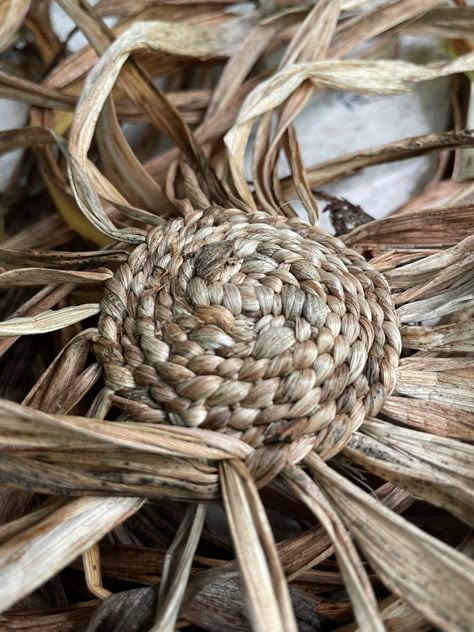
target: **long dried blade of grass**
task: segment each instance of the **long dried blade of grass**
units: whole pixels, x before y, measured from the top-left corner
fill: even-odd
[[[430,624],[426,621],[422,615],[411,607],[403,600],[398,599],[394,600],[390,599],[384,602],[391,602],[383,608],[382,612],[387,629],[395,629],[408,630],[411,632],[431,632],[432,628]],[[363,632],[361,629],[356,632]]]
[[[56,310],[49,310],[35,316],[28,317],[12,318],[6,321],[0,322],[0,336],[9,336],[28,335],[45,333],[62,329],[72,324],[78,323],[99,313],[100,309],[100,304],[85,304],[76,306],[67,307]]]
[[[385,272],[384,276],[389,280],[391,287],[397,290],[402,289],[409,291],[394,296],[395,300],[400,304],[400,296],[406,296],[407,300],[422,297],[424,293],[420,293],[420,289],[425,292],[433,287],[425,284],[431,280],[436,281],[444,272],[453,270],[457,273],[456,267],[467,267],[471,269],[473,264],[474,242],[474,237],[470,236],[450,248],[421,258],[417,257],[416,261],[400,265]],[[450,285],[451,277],[445,280],[445,286]]]
[[[136,243],[144,239],[135,232],[115,229],[112,223],[104,214],[91,180],[90,165],[87,159],[87,154],[99,115],[122,67],[133,50],[145,46],[192,56],[213,56],[217,49],[222,50],[223,41],[229,34],[229,28],[217,33],[214,26],[209,34],[199,29],[182,27],[186,31],[177,33],[173,25],[152,23],[136,23],[131,29],[113,43],[90,73],[79,101],[71,130],[69,148],[71,155],[69,162],[68,172],[78,205],[89,220],[97,229],[115,238]],[[195,156],[200,156],[189,131],[184,131],[184,124],[177,113],[173,110],[175,120],[173,129],[168,122],[165,128],[177,144]],[[157,91],[148,87],[147,113],[153,121],[157,116]],[[148,85],[132,66],[128,73],[141,88]],[[169,111],[172,107],[166,101],[166,106]],[[64,1],[64,8],[71,3]],[[150,107],[153,100],[155,108]]]
[[[474,617],[474,562],[465,556],[419,529],[385,508],[377,501],[337,473],[318,458],[312,455],[305,458],[305,462],[335,506],[376,572],[388,588],[420,612],[434,625],[443,630],[469,630]]]
[[[126,139],[118,121],[113,100],[109,98],[98,121],[96,137],[104,171],[117,189],[135,206],[159,213],[165,216],[172,211],[172,207],[160,187],[151,177],[137,158]]]
[[[20,532],[25,530],[36,524],[64,505],[68,501],[65,499],[57,499],[55,500],[49,500],[45,502],[36,509],[14,520],[12,520],[0,526],[0,544],[2,544]]]
[[[313,83],[316,87],[350,91],[360,94],[397,94],[408,92],[415,83],[474,69],[474,54],[468,54],[449,63],[424,66],[398,60],[391,61],[329,60],[297,63],[284,67],[267,80],[259,83],[244,101],[235,124],[224,137],[228,152],[229,165],[236,188],[243,199],[248,199],[249,193],[244,174],[244,163],[245,151],[254,121],[260,116],[278,107],[306,81]]]
[[[68,284],[59,286],[48,286],[39,290],[36,294],[13,313],[11,318],[28,317],[33,317],[38,314],[42,313],[55,305],[69,294],[73,286]],[[18,338],[16,334],[8,337],[0,337],[0,357],[8,351]]]
[[[17,423],[24,422],[25,428],[30,426],[44,429],[66,431],[76,438],[87,436],[97,440],[164,455],[189,457],[190,458],[204,458],[215,460],[237,458],[246,458],[251,451],[250,446],[232,437],[206,430],[162,425],[153,426],[136,422],[110,422],[82,417],[49,414],[4,400],[0,400],[0,419],[15,419]]]
[[[206,513],[206,505],[200,504],[189,507],[172,544],[166,555],[164,567],[160,585],[160,590],[156,620],[149,632],[173,632],[180,611],[192,565],[194,554],[198,545],[203,527]]]
[[[98,330],[94,329],[87,329],[82,331],[68,342],[50,365],[42,374],[23,401],[24,405],[47,412],[55,412],[68,413],[73,406],[86,394],[87,390],[81,390],[81,375],[86,369],[88,356],[91,351],[92,341]]]
[[[401,331],[403,348],[414,349],[425,351],[440,351],[445,353],[454,352],[474,352],[474,320],[468,320],[463,322],[433,327],[402,327]]]
[[[465,410],[470,413],[474,412],[474,393],[472,387],[473,369],[465,375],[457,375],[447,371],[433,371],[428,368],[417,370],[402,367],[397,370],[396,393],[420,399],[436,402]]]
[[[311,193],[296,140],[296,132],[288,133],[290,127],[295,119],[305,106],[314,90],[311,83],[305,82],[292,94],[281,110],[273,139],[264,156],[261,157],[262,163],[261,190],[266,192],[266,199],[260,199],[264,205],[276,206],[271,187],[271,182],[282,140],[286,135],[286,140],[284,144],[298,194],[302,199],[307,209],[311,223],[316,224],[319,219],[318,208]],[[340,1],[324,1],[316,4],[298,29],[280,61],[279,68],[297,61],[313,61],[325,59],[335,32],[340,13]],[[258,173],[256,168],[253,172]]]
[[[228,108],[237,95],[239,89],[252,68],[276,36],[284,29],[298,22],[299,14],[284,11],[265,20],[261,20],[250,29],[235,52],[231,55],[216,84],[206,114],[207,121],[219,112]]]
[[[144,500],[132,498],[96,499],[86,497],[71,502],[56,511],[38,523],[15,536],[0,546],[0,582],[2,586],[0,593],[0,611],[4,611],[49,579],[91,545],[138,510],[143,504]]]
[[[474,7],[470,6],[440,7],[431,10],[411,24],[407,26],[407,31],[411,31],[417,33],[424,33],[433,35],[444,38],[471,38],[474,28]]]
[[[422,16],[428,11],[440,3],[440,0],[400,0],[396,2],[387,2],[383,7],[376,1],[374,10],[369,6],[369,12],[364,11],[362,15],[356,19],[347,21],[341,25],[337,38],[330,52],[330,58],[344,56],[355,48],[372,39],[406,23],[410,24],[417,16]],[[343,2],[343,7],[347,4]]]
[[[114,275],[110,270],[105,270],[100,272],[84,271],[71,271],[43,268],[21,268],[0,273],[0,287],[16,287],[55,284],[65,283],[84,284],[88,284],[103,283]]]
[[[353,544],[336,512],[322,492],[303,470],[291,465],[287,465],[283,473],[283,477],[290,487],[307,506],[318,519],[327,532],[333,544],[338,560],[340,569],[344,579],[344,583],[351,598],[356,618],[359,625],[368,632],[385,630],[378,611],[376,599],[364,568]]]
[[[156,600],[156,591],[152,588],[140,588],[138,589],[125,591],[112,595],[105,599],[90,619],[85,629],[84,627],[85,632],[142,632],[149,629],[152,622],[153,610]]]
[[[125,189],[132,194],[131,203],[140,206],[145,202],[144,208],[155,210],[159,208],[169,212],[171,207],[160,187],[148,174],[131,149],[121,129],[117,119],[113,100],[109,98],[98,124],[98,135],[99,147],[106,170],[115,175],[114,180],[122,184],[118,189]],[[113,37],[92,11],[78,10],[79,6],[74,2],[66,2],[67,8],[79,19],[78,24],[100,54]],[[93,171],[95,176],[97,193],[113,203],[123,206],[127,205],[118,192],[110,183],[106,183],[99,172]],[[106,192],[100,192],[103,187]],[[123,184],[129,182],[128,186]],[[143,218],[137,218],[147,221]]]
[[[219,487],[216,472],[201,473],[191,462],[188,466],[179,466],[171,469],[168,459],[156,457],[154,470],[150,473],[150,465],[143,458],[143,454],[121,453],[119,459],[106,455],[101,461],[99,447],[95,444],[69,443],[67,452],[58,452],[53,443],[48,447],[54,451],[48,453],[43,445],[48,442],[48,437],[40,436],[41,446],[34,445],[30,437],[21,448],[26,451],[24,457],[20,451],[14,455],[3,455],[0,461],[0,479],[2,483],[12,488],[47,494],[66,496],[82,496],[86,494],[97,496],[133,496],[152,499],[170,499],[178,501],[197,502],[215,501],[219,499]],[[10,433],[9,438],[11,447],[16,445],[15,433]],[[132,459],[133,466],[125,466],[128,458]],[[33,453],[35,449],[45,450],[40,454]],[[104,471],[105,464],[110,465],[110,470]],[[10,452],[8,443],[6,449]]]
[[[58,608],[44,608],[16,609],[4,614],[0,616],[0,621],[12,630],[19,629],[26,629],[30,632],[58,632],[58,630],[63,630],[69,632],[78,632],[84,629],[96,609],[96,602],[92,601],[88,601],[70,606],[65,606]]]
[[[57,247],[63,246],[71,240],[74,236],[73,230],[63,222],[61,218],[57,214],[48,215],[40,220],[30,223],[16,234],[9,237],[1,244],[4,249],[32,249],[43,248],[47,250]]]
[[[36,250],[20,250],[0,249],[0,263],[15,267],[28,266],[42,268],[44,267],[63,270],[72,268],[75,269],[87,266],[99,267],[112,266],[116,263],[122,263],[127,260],[129,254],[124,250],[116,250],[77,252]]]
[[[455,207],[423,210],[412,213],[392,216],[362,225],[342,237],[346,244],[353,248],[374,248],[378,250],[390,249],[441,248],[455,245],[462,240],[474,234],[474,218],[473,207],[469,205]]]
[[[319,210],[316,202],[311,192],[309,183],[307,178],[302,155],[296,136],[296,132],[293,126],[290,126],[285,132],[283,143],[284,150],[291,169],[292,177],[296,193],[298,198],[304,205],[308,218],[308,223],[312,225],[317,225],[319,221]]]
[[[4,130],[0,132],[0,154],[7,153],[16,149],[22,149],[49,144],[54,144],[56,141],[50,130],[40,127],[32,127],[28,127]]]
[[[29,9],[31,0],[0,0],[0,52],[3,52],[11,44],[15,37],[16,33],[20,28]]]
[[[132,233],[127,234],[123,231],[116,231],[106,219],[89,179],[87,153],[100,112],[121,70],[133,50],[146,47],[163,52],[202,59],[220,56],[224,50],[237,46],[249,27],[249,19],[242,18],[208,28],[202,25],[199,29],[185,24],[178,26],[162,22],[136,22],[109,47],[89,75],[77,108],[70,136],[70,150],[73,157],[69,164],[69,175],[79,206],[92,223],[96,222],[98,228],[110,236],[134,242],[139,241]],[[149,78],[132,61],[124,67],[124,75],[129,81],[129,85],[123,84],[130,96],[138,100],[148,117],[176,143],[201,170],[210,186],[219,186],[208,166],[200,148],[187,127],[176,111]],[[61,0],[61,5],[83,29],[95,47],[103,51],[110,40],[110,34],[104,35],[107,31],[90,9],[86,9],[73,0]]]
[[[472,272],[474,267],[474,240],[471,236],[449,249],[387,272],[387,277],[394,288],[403,288],[404,291],[396,293],[394,297],[395,305],[401,305],[397,311],[402,322],[422,321],[452,313],[461,309],[467,310],[474,302],[474,285]]]
[[[368,420],[363,424],[361,432],[387,444],[393,440],[393,445],[420,459],[434,465],[438,465],[441,470],[448,472],[454,477],[464,481],[471,481],[474,477],[474,465],[473,454],[474,448],[471,444],[459,442],[449,438],[426,435],[415,430],[405,428],[377,420]]]
[[[474,425],[474,415],[444,403],[436,403],[425,400],[415,400],[411,398],[392,396],[385,401],[381,412],[390,418],[413,428],[437,435],[463,440],[470,440],[472,436],[472,429]]]
[[[253,629],[257,632],[265,632],[270,629],[276,632],[288,632],[297,630],[287,586],[268,521],[253,480],[243,464],[236,461],[220,463],[220,474],[223,498],[235,549],[246,593],[247,602]]]
[[[432,319],[436,319],[462,310],[466,311],[474,306],[474,281],[472,270],[460,268],[458,272],[459,278],[454,279],[455,286],[423,300],[411,301],[397,309],[398,315],[402,323],[426,321]],[[445,277],[454,277],[454,270],[447,270],[446,273],[440,275],[442,279],[438,279],[433,283],[427,285],[431,286],[428,291],[433,287],[444,282]],[[401,302],[406,297],[399,297]]]
[[[307,168],[307,176],[309,184],[314,188],[318,188],[323,185],[354,174],[361,170],[371,166],[407,159],[435,151],[443,151],[461,146],[474,146],[474,133],[470,130],[460,130],[447,132],[430,134],[408,138],[391,143],[352,153],[311,166]],[[282,181],[285,191],[290,192],[290,178],[288,177]]]
[[[416,497],[424,499],[434,505],[445,509],[470,526],[474,526],[474,494],[472,490],[473,476],[470,472],[470,480],[464,479],[452,464],[453,458],[451,453],[450,464],[445,460],[446,465],[441,472],[439,466],[434,466],[427,462],[428,454],[432,455],[431,461],[436,461],[437,451],[429,442],[425,442],[422,434],[417,440],[424,442],[424,458],[417,458],[401,441],[392,441],[389,445],[380,438],[376,427],[367,425],[363,432],[367,432],[369,436],[355,432],[344,449],[344,453],[353,462],[363,466],[367,470],[398,485]],[[450,449],[455,451],[458,443],[451,440]],[[471,449],[470,457],[474,456]]]
[[[305,80],[310,80],[318,87],[349,91],[366,95],[388,95],[409,92],[415,83],[431,80],[457,73],[472,71],[474,67],[474,53],[461,56],[450,62],[443,64],[438,63],[424,66],[398,60],[379,60],[371,61],[349,60],[335,60],[304,62],[283,68],[269,79],[260,83],[245,100],[236,123],[236,128],[279,106]],[[235,134],[234,130],[228,137],[230,139]]]
[[[39,107],[51,108],[61,110],[73,110],[77,100],[75,97],[63,94],[59,91],[33,82],[27,79],[9,74],[0,70],[0,98],[18,101]]]

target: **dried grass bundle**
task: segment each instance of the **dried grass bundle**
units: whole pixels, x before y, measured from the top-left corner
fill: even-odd
[[[0,3],[0,47],[7,50],[20,37],[26,45],[15,53],[31,67],[0,70],[0,96],[31,104],[30,126],[0,133],[0,151],[35,147],[23,160],[23,183],[11,185],[4,213],[6,233],[0,254],[2,264],[0,446],[0,630],[197,630],[474,630],[473,506],[473,234],[472,182],[438,177],[426,208],[417,199],[387,219],[375,221],[353,205],[317,191],[318,187],[369,166],[427,153],[456,150],[455,165],[472,150],[473,134],[465,129],[402,140],[305,168],[293,123],[315,90],[327,88],[371,95],[403,93],[417,82],[474,71],[474,57],[465,24],[474,22],[474,10],[431,0],[390,2],[321,0],[310,5],[263,1],[244,14],[224,0],[167,2],[101,0],[94,9],[81,0],[58,1],[89,43],[72,55],[51,30],[48,0]],[[434,33],[451,41],[452,61],[422,65],[373,56],[404,31]],[[320,229],[318,199],[328,199],[338,238]],[[123,122],[142,122],[145,132],[133,144],[124,133]],[[281,179],[277,167],[283,153],[291,175]],[[300,219],[290,199],[302,201],[307,219]],[[459,91],[455,101],[459,121],[464,107]],[[251,152],[251,182],[244,158]],[[292,526],[277,537],[282,521]],[[112,29],[102,19],[117,18]],[[31,66],[31,50],[41,58]]]

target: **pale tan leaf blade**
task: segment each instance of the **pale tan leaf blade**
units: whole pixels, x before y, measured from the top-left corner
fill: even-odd
[[[206,514],[206,504],[190,505],[184,518],[166,555],[163,573],[160,584],[160,590],[157,615],[155,623],[149,632],[173,632],[177,620],[191,570],[194,554],[199,542]]]
[[[0,546],[0,611],[4,611],[52,577],[95,542],[138,510],[144,503],[142,499],[128,498],[116,498],[100,499],[86,497],[71,502],[53,512],[38,523],[15,536]]]
[[[15,287],[54,284],[66,283],[83,284],[89,284],[101,283],[112,277],[113,273],[109,270],[105,270],[100,272],[55,270],[46,268],[22,268],[0,273],[0,287]]]
[[[30,6],[31,0],[0,0],[0,52],[4,51],[12,43],[17,31],[21,26]]]
[[[85,304],[83,305],[74,306],[53,310],[49,310],[36,316],[29,317],[13,318],[6,321],[0,322],[0,336],[10,336],[40,334],[58,330],[91,317],[99,313],[100,309],[100,304]]]
[[[470,526],[474,526],[474,494],[472,490],[473,475],[470,480],[464,480],[456,472],[455,466],[440,468],[415,456],[400,442],[391,441],[388,445],[374,436],[366,436],[361,433],[355,433],[344,450],[344,454],[348,456],[352,462],[359,464],[369,471],[400,486],[416,497],[422,498],[435,505],[443,508],[455,515]],[[436,450],[428,445],[425,446],[425,454],[432,453],[431,460],[436,460]],[[419,441],[423,442],[423,437],[419,436]]]
[[[292,609],[287,586],[268,521],[253,481],[243,463],[232,461],[221,463],[220,469],[223,498],[235,549],[247,596],[247,601],[253,628],[257,632],[296,632],[297,628]]]
[[[317,486],[303,470],[288,463],[283,473],[283,476],[292,489],[314,514],[319,520],[331,539],[336,553],[345,585],[353,604],[356,618],[362,629],[368,632],[384,632],[385,628],[381,620],[378,610],[375,596],[369,580],[354,546],[341,521],[328,500]]]
[[[306,457],[305,462],[326,493],[330,497],[345,523],[381,579],[393,592],[404,599],[436,626],[445,631],[458,630],[470,630],[474,619],[474,562],[462,554],[424,532],[384,507],[380,503],[343,477],[315,456]]]

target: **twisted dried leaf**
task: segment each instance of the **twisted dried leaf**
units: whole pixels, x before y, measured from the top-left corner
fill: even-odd
[[[297,630],[286,583],[266,515],[257,493],[254,482],[243,464],[231,461],[222,463],[220,468],[222,491],[234,544],[245,588],[253,629],[260,632],[270,629],[280,632]]]
[[[11,44],[15,37],[16,33],[20,28],[31,4],[31,0],[1,0],[0,5],[0,52],[3,52]]]
[[[42,584],[76,557],[89,546],[137,511],[143,504],[143,500],[131,498],[94,499],[85,497],[68,503],[63,507],[51,512],[47,517],[11,538],[0,546],[0,580],[3,587],[0,596],[0,611],[4,611]]]
[[[341,514],[342,518],[363,550],[371,565],[391,591],[402,598],[440,629],[448,631],[454,629],[469,630],[473,618],[474,588],[472,581],[474,562],[448,546],[412,525],[402,518],[387,510],[379,503],[314,456],[309,456],[304,460]],[[449,592],[444,588],[449,585]]]
[[[39,334],[59,330],[68,326],[86,319],[99,313],[100,309],[100,304],[87,304],[46,311],[34,316],[28,317],[12,318],[7,321],[0,322],[0,336],[13,336]]]

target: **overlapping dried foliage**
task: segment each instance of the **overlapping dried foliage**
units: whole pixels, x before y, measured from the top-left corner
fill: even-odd
[[[0,133],[0,152],[27,150],[2,198],[0,390],[0,629],[49,631],[234,630],[474,630],[474,575],[473,417],[474,189],[468,173],[474,138],[466,123],[473,116],[466,97],[474,68],[474,7],[434,0],[322,0],[306,3],[278,0],[239,5],[229,0],[100,0],[94,9],[84,0],[57,0],[88,41],[76,54],[52,32],[49,0],[1,0],[0,5],[0,97],[30,104],[29,125]],[[261,302],[284,283],[279,331],[260,336],[253,375],[222,331],[237,299],[229,293],[220,312],[200,308],[163,334],[167,343],[197,322],[209,322],[189,344],[223,345],[222,358],[201,377],[190,379],[191,356],[164,363],[151,339],[163,407],[149,404],[132,370],[136,350],[127,319],[117,347],[115,326],[122,303],[134,311],[143,271],[154,256],[153,292],[161,297],[160,315],[170,307],[169,278],[189,233],[212,224],[223,240],[233,224],[244,227],[234,251],[253,253],[266,221],[279,251],[271,260],[269,246],[245,271],[254,281],[283,262],[272,283],[257,286]],[[332,282],[330,304],[339,310],[336,294],[350,303],[355,282],[345,274],[350,261],[362,283],[378,287],[360,307],[365,330],[386,340],[380,380],[394,391],[382,402],[357,399],[334,403],[317,405],[338,389],[336,373],[319,387],[313,376],[326,370],[321,364],[291,380],[273,376],[261,388],[258,372],[269,358],[302,340],[307,322],[293,317],[300,297],[291,265],[298,250],[327,260],[326,273],[343,280]],[[315,165],[304,165],[293,122],[317,90],[333,89],[368,95],[397,94],[411,90],[415,83],[452,75],[453,130],[366,149]],[[423,193],[383,220],[371,221],[370,212],[319,191],[324,185],[374,165],[429,153],[438,152],[440,168]],[[420,66],[398,60],[394,51],[403,33],[427,33],[443,39],[448,60]],[[339,332],[321,326],[316,299],[306,299],[304,317],[319,329],[319,351],[332,366],[345,343],[326,340]],[[199,294],[226,252],[225,248],[189,252],[197,275],[192,292]],[[317,228],[322,200],[343,242],[322,236]],[[269,427],[247,425],[236,398],[259,410]],[[378,371],[358,348],[359,369],[369,376]],[[304,203],[307,225],[296,222],[295,198]],[[141,124],[132,142],[124,133],[124,123]],[[280,179],[277,165],[284,154],[291,174]],[[150,329],[162,323],[142,320],[143,349]],[[224,383],[236,366],[248,378]],[[241,350],[248,341],[247,321],[240,328]],[[288,225],[301,236],[291,251]],[[397,369],[398,320],[403,348]],[[211,375],[223,357],[228,371]],[[295,420],[282,428],[278,414]],[[303,291],[318,296],[309,280]],[[306,422],[318,429],[305,435]],[[244,167],[251,154],[251,177]],[[113,28],[102,20],[115,17]]]

